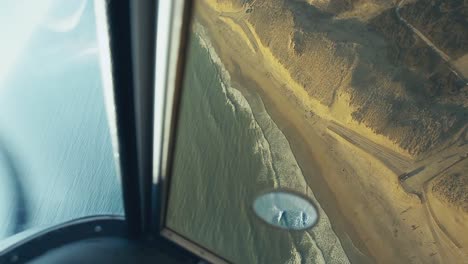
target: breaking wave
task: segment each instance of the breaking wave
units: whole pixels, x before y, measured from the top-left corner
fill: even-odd
[[[254,130],[257,137],[256,144],[252,147],[252,151],[261,157],[263,164],[263,170],[258,177],[258,181],[270,183],[272,188],[284,188],[293,189],[305,194],[311,198],[317,207],[320,216],[318,222],[314,228],[305,232],[290,234],[291,244],[291,257],[288,263],[350,263],[337,236],[334,232],[327,216],[319,204],[305,180],[301,170],[293,154],[287,139],[268,114],[260,97],[254,95],[248,100],[239,90],[232,87],[230,74],[226,69],[211,43],[205,28],[200,23],[194,23],[193,29],[201,46],[208,51],[212,62],[218,66],[219,72],[219,79],[226,102],[234,114],[242,113],[250,118],[249,129]]]

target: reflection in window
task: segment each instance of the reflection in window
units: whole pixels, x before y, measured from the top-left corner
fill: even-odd
[[[0,45],[0,118],[0,239],[29,228],[40,228],[76,218],[96,214],[123,214],[119,183],[116,175],[104,106],[99,65],[93,2],[88,0],[72,1],[41,1],[7,1],[1,4],[0,15],[2,41]]]
[[[466,24],[466,3],[452,0],[416,1],[380,1],[220,0],[196,0],[194,18],[191,26],[177,134],[167,220],[169,228],[228,260],[237,263],[372,263],[377,262],[410,263],[415,260],[425,263],[457,263],[466,256],[468,224],[468,146],[467,142],[468,98],[468,28]],[[275,188],[291,189],[309,198],[317,207],[318,219],[315,227],[302,231],[289,231],[271,227],[256,218],[251,206],[258,195]]]

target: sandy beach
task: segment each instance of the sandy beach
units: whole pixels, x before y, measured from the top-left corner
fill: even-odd
[[[276,69],[265,58],[261,51],[260,43],[250,43],[245,39],[250,32],[238,32],[244,30],[240,25],[232,26],[236,22],[218,19],[219,13],[200,0],[195,18],[208,30],[212,43],[232,78],[232,82],[246,89],[241,91],[248,101],[254,93],[260,96],[269,114],[287,138],[306,180],[320,204],[330,218],[331,224],[351,262],[356,263],[440,263],[451,259],[456,264],[460,259],[459,252],[454,254],[443,251],[440,240],[434,232],[426,216],[425,208],[417,196],[405,192],[398,181],[398,175],[378,159],[353,145],[328,129],[329,122],[303,105],[298,97],[287,88],[287,77],[283,76],[282,70]]]
[[[277,125],[287,137],[296,159],[302,170],[306,180],[332,221],[332,225],[334,230],[339,236],[343,246],[347,252],[351,261],[362,263],[371,263],[364,243],[360,240],[358,235],[351,224],[344,220],[345,216],[338,210],[337,202],[324,178],[318,176],[322,174],[321,167],[316,162],[321,159],[317,156],[318,152],[312,150],[309,145],[317,145],[316,139],[321,141],[312,126],[308,124],[314,120],[305,120],[306,115],[303,109],[297,107],[297,102],[294,102],[294,98],[286,96],[279,86],[274,80],[269,78],[267,73],[262,74],[249,75],[248,72],[253,73],[259,69],[250,68],[249,65],[255,65],[255,63],[244,64],[240,67],[237,60],[231,60],[235,57],[230,53],[228,49],[220,48],[220,45],[226,44],[223,37],[219,38],[214,33],[218,30],[223,32],[222,28],[211,28],[208,21],[209,17],[199,12],[197,17],[210,32],[210,37],[215,40],[212,44],[214,45],[219,55],[224,59],[223,62],[230,73],[235,87],[247,87],[255,90],[240,90],[249,102],[252,97],[252,92],[260,94],[266,109]],[[242,43],[239,43],[238,50],[233,50],[241,53]],[[322,148],[326,148],[325,142],[322,142]],[[233,41],[237,36],[233,35]],[[224,34],[229,33],[224,30]],[[248,60],[247,55],[244,59]],[[250,56],[250,60],[254,59]]]
[[[296,122],[302,122],[305,115],[301,109],[287,107],[294,104],[290,99],[279,93],[274,96],[269,95],[253,80],[247,77],[240,72],[235,72],[232,76],[246,87],[255,89],[256,93],[260,94],[266,109],[277,125],[288,139],[291,148],[302,171],[308,184],[331,220],[332,227],[339,237],[342,245],[351,261],[357,263],[372,263],[364,243],[360,240],[355,228],[348,221],[344,221],[345,217],[337,208],[338,202],[335,197],[326,180],[322,177],[323,171],[321,167],[318,163],[321,159],[317,156],[317,152],[310,148],[310,144],[318,145],[312,142],[319,137],[314,130],[312,126],[308,126],[307,123],[298,128]],[[248,101],[253,96],[251,91],[242,88],[241,91]],[[287,109],[291,110],[288,114],[282,111]],[[292,116],[296,120],[291,120]],[[235,87],[244,87],[240,85]]]

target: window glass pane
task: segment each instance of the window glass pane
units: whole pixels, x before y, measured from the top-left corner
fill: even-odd
[[[386,1],[376,0],[351,1],[259,0],[195,0],[195,14],[191,25],[175,148],[174,165],[168,204],[167,225],[172,230],[230,261],[240,263],[458,263],[466,257],[468,245],[468,158],[467,130],[468,110],[468,36],[466,2],[447,0]],[[274,227],[260,220],[251,207],[257,197],[275,189],[288,189],[308,198],[317,208],[318,221],[312,228],[300,231]],[[279,212],[277,224],[285,227],[284,212]]]
[[[0,44],[0,139],[0,239],[30,228],[41,228],[76,218],[96,214],[123,214],[120,186],[115,169],[105,110],[99,65],[94,7],[93,1],[88,0],[66,1],[41,1],[1,1],[0,18],[2,40]]]

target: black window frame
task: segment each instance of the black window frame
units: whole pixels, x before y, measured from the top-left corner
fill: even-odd
[[[166,215],[172,169],[180,100],[185,68],[186,52],[193,15],[193,5],[196,0],[174,0],[170,2],[168,50],[166,65],[156,65],[158,5],[161,0],[98,0],[104,14],[99,14],[104,25],[97,25],[106,36],[97,39],[101,47],[106,47],[109,51],[99,57],[111,68],[103,70],[105,75],[110,75],[110,80],[103,88],[106,96],[105,100],[117,171],[121,181],[124,210],[124,217],[107,215],[93,216],[74,220],[34,233],[19,241],[15,241],[0,253],[0,261],[16,262],[20,255],[22,261],[31,260],[49,250],[76,241],[94,237],[111,236],[152,243],[154,247],[168,246],[169,251],[189,259],[204,259],[211,263],[230,263],[228,261],[171,229],[166,224]],[[162,123],[155,123],[155,89],[162,89],[164,93],[163,104]],[[158,67],[166,68],[164,87],[156,87],[155,75]],[[162,138],[154,138],[154,130],[156,126],[161,126]],[[157,168],[153,163],[155,156],[159,161]]]

